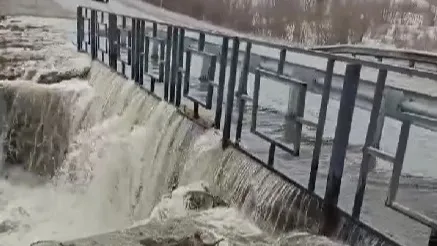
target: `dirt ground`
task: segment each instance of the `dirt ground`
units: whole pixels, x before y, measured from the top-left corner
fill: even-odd
[[[70,11],[63,8],[59,4],[52,0],[0,0],[0,16],[15,15],[27,15],[45,17],[72,18],[75,18],[75,12]]]

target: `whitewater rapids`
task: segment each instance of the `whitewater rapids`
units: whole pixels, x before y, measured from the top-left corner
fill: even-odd
[[[218,245],[270,245],[291,242],[295,245],[336,245],[325,238],[303,233],[294,233],[279,237],[267,233],[247,218],[237,208],[224,206],[199,210],[188,210],[183,200],[187,192],[206,186],[212,193],[219,192],[210,182],[220,175],[226,175],[226,170],[217,170],[223,159],[238,158],[231,153],[226,154],[221,148],[220,135],[213,130],[201,130],[179,113],[177,109],[146,94],[133,83],[118,76],[99,63],[93,63],[87,80],[74,79],[50,85],[16,81],[2,82],[3,95],[2,104],[13,105],[8,109],[3,108],[3,145],[7,145],[6,130],[24,118],[28,121],[27,130],[35,132],[21,136],[29,138],[16,140],[23,143],[32,140],[35,145],[43,145],[55,138],[58,146],[65,146],[65,151],[59,153],[63,148],[40,148],[16,150],[33,165],[6,162],[8,155],[4,150],[1,155],[4,165],[0,182],[0,246],[28,245],[39,240],[69,240],[121,229],[141,224],[154,223],[171,223],[174,219],[194,221],[210,240],[225,239]],[[41,172],[55,173],[52,179],[43,178],[24,170],[23,167]],[[66,154],[60,162],[39,161]],[[47,110],[48,102],[59,102],[54,109]],[[14,98],[6,97],[8,91],[16,93]],[[49,130],[42,126],[55,122]],[[62,129],[67,137],[59,139]],[[37,136],[43,127],[43,139]],[[19,112],[24,117],[16,117]],[[52,127],[60,124],[64,127]]]

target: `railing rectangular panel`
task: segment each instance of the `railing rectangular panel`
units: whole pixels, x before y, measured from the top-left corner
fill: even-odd
[[[255,78],[252,102],[252,114],[250,132],[254,134],[276,146],[293,155],[298,155],[300,146],[302,127],[302,123],[295,119],[299,118],[303,118],[304,114],[305,100],[307,89],[307,85],[301,81],[278,74],[259,68],[255,73]],[[288,115],[287,118],[293,121],[293,125],[295,128],[293,132],[293,148],[290,148],[287,143],[276,140],[257,130],[257,118],[258,114],[260,86],[262,77],[270,78],[273,81],[277,81],[289,86],[298,93],[292,94],[296,96],[294,103],[297,109],[293,115]],[[240,118],[241,120],[245,104],[241,102],[239,112]],[[240,101],[246,101],[250,98],[240,96]],[[237,137],[241,137],[241,130],[240,128],[236,130],[240,130],[240,132],[237,132]],[[273,162],[273,156],[269,155],[269,162]],[[274,147],[271,146],[270,153],[274,154]]]
[[[145,74],[150,78],[151,86],[151,91],[154,91],[154,87],[156,82],[163,83],[164,81],[164,67],[166,62],[165,57],[166,40],[160,38],[156,36],[152,33],[152,35],[145,35],[144,61],[143,68]],[[158,71],[156,71],[156,66],[158,67]]]
[[[195,103],[200,105],[206,109],[211,109],[213,101],[213,92],[215,83],[214,81],[216,68],[217,58],[214,54],[209,53],[188,48],[185,52],[187,61],[185,66],[184,89],[183,93],[185,97],[186,97]],[[196,79],[198,83],[207,83],[207,92],[206,101],[202,101],[194,96],[189,95],[190,88],[190,84],[192,79]],[[192,78],[191,71],[191,62],[193,53],[194,53],[203,58],[203,68],[206,70],[200,74],[199,78]],[[195,105],[196,109],[199,105]],[[196,111],[195,113],[196,117],[197,115]]]
[[[388,194],[386,201],[386,206],[391,208],[403,214],[408,217],[434,229],[437,229],[437,221],[428,217],[428,216],[422,214],[402,205],[396,201],[398,190],[400,178],[402,172],[405,154],[407,147],[408,140],[410,132],[411,122],[407,121],[403,121],[400,132],[399,137],[398,145],[396,150],[396,154],[394,158],[392,175],[390,180]]]
[[[367,150],[367,148],[372,146],[375,144],[375,140],[377,125],[378,118],[381,107],[383,96],[387,75],[387,70],[383,69],[379,71],[376,86],[374,93],[374,99],[370,117],[370,121],[368,126],[365,143],[363,149],[364,150],[360,169],[360,173],[354,204],[352,215],[356,218],[359,218],[363,201],[368,172],[369,172],[369,163],[371,160],[372,156]]]
[[[402,171],[405,154],[410,131],[411,123],[405,120],[402,124],[397,148],[395,157],[394,159],[392,176],[390,181],[388,197],[387,196],[386,204],[389,205],[393,203],[396,199],[397,194],[398,190],[400,176]]]
[[[97,56],[100,54],[100,59],[104,64],[106,55],[109,55],[108,38],[108,24],[105,20],[105,13],[100,11],[97,14],[98,18],[96,30],[96,44],[98,53]],[[102,44],[102,38],[104,42]]]

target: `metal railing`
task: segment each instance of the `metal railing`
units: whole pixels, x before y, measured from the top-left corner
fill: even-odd
[[[437,110],[431,110],[433,105],[437,106],[437,96],[433,95],[423,94],[412,89],[400,89],[387,84],[384,90],[388,92],[384,96],[389,98],[383,102],[398,101],[399,105],[403,111],[408,111],[412,117],[421,115],[426,117],[416,117],[414,124],[435,131],[436,122],[429,122],[437,118]],[[437,56],[426,52],[398,50],[397,54],[395,50],[345,45],[335,45],[310,48],[314,51],[328,51],[333,53],[358,55],[363,56],[373,56],[377,58],[377,63],[381,63],[383,58],[400,60],[404,60],[409,62],[408,68],[412,68],[418,64],[433,64],[433,59],[437,60]],[[320,94],[323,92],[324,78],[326,72],[326,68],[315,67],[298,61],[283,60],[282,70],[288,75],[305,81],[308,85],[307,90],[313,93]],[[271,64],[276,64],[280,63],[280,58],[258,51],[250,51],[249,72],[255,74],[256,69],[259,67],[272,70]],[[357,96],[359,100],[358,107],[363,107],[369,110],[372,108],[373,100],[373,95],[359,88]],[[342,82],[345,76],[337,71],[334,71],[332,77],[331,91],[330,96],[335,97],[335,93],[340,95]],[[221,47],[220,43],[209,40],[204,43],[205,49],[210,52],[217,52]],[[385,112],[385,116],[396,119],[400,117],[398,113],[394,108],[384,104]],[[360,82],[362,88],[371,87],[373,92],[375,89],[375,82],[371,81],[367,78],[360,77]],[[416,69],[416,72],[431,72],[427,74],[422,74],[421,78],[433,78],[433,73],[437,73],[428,67]],[[187,46],[198,43],[198,39],[195,35],[185,36],[185,42]],[[292,49],[291,53],[298,53],[323,58],[325,56],[307,52],[303,49],[298,52]],[[401,71],[396,69],[405,67],[403,64],[393,65],[389,63],[383,63],[390,66],[389,71]],[[410,80],[417,73],[410,73],[408,69],[402,73]],[[246,51],[241,49],[239,51],[239,57],[246,57]],[[164,31],[158,31],[158,35],[165,35]],[[243,58],[239,59],[239,64],[243,63]],[[344,62],[341,58],[336,61]],[[366,66],[366,68],[372,68],[372,66]],[[347,58],[351,56],[342,56]]]
[[[393,163],[393,170],[386,202],[387,206],[437,231],[437,221],[396,202],[396,198],[411,124],[416,124],[433,130],[437,129],[437,116],[418,112],[402,98],[403,91],[387,88],[385,84],[388,72],[437,80],[437,73],[430,71],[372,61],[336,54],[275,44],[258,40],[195,29],[179,25],[130,16],[125,16],[90,8],[77,7],[77,45],[78,51],[90,52],[92,59],[98,59],[124,76],[129,77],[143,88],[147,87],[144,82],[149,81],[148,92],[155,93],[155,83],[163,83],[163,100],[180,107],[182,99],[191,101],[193,105],[194,117],[199,118],[199,106],[214,113],[214,127],[223,131],[223,147],[231,144],[243,149],[239,144],[243,128],[243,120],[247,104],[251,102],[251,119],[250,132],[270,143],[267,166],[273,166],[276,147],[299,157],[302,138],[302,127],[305,125],[317,128],[313,146],[311,168],[308,190],[314,191],[319,164],[329,99],[331,93],[335,62],[339,61],[348,63],[343,79],[337,122],[324,200],[327,205],[337,206],[355,103],[357,98],[360,75],[363,66],[378,69],[378,76],[371,100],[371,113],[364,145],[359,180],[352,213],[357,220],[360,216],[370,163],[377,157]],[[279,140],[258,130],[257,125],[261,77],[284,84],[290,88],[288,109],[285,118],[289,137]],[[321,99],[317,122],[306,119],[304,115],[306,95],[311,84],[284,73],[287,53],[302,54],[327,59],[326,68],[323,72],[324,78],[321,88]],[[386,113],[385,107],[391,107],[395,112],[390,115],[402,122],[396,154],[393,156],[379,149],[379,140]],[[275,70],[257,65],[251,69],[252,47],[258,45],[276,50],[278,56]],[[198,80],[206,86],[206,98],[198,98],[190,93],[192,79]],[[193,53],[199,56],[203,59],[200,77],[195,78],[190,74]],[[247,89],[249,72],[255,73],[253,94],[249,96]],[[206,50],[205,45],[212,44],[205,41],[206,34],[219,40],[213,44],[220,48]],[[231,138],[232,119],[235,108],[238,114],[235,133],[235,142]],[[237,77],[238,67],[242,72],[237,86]],[[100,44],[102,36],[106,38],[104,48]],[[239,48],[242,42],[246,43],[244,51]],[[130,67],[130,76],[126,75],[126,68]],[[214,79],[218,69],[218,80]],[[166,35],[158,35],[161,31]],[[198,36],[193,39],[193,33]]]

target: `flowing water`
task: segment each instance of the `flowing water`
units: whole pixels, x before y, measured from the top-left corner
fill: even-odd
[[[252,163],[232,149],[221,150],[220,134],[212,130],[205,130],[181,116],[175,108],[157,100],[129,82],[111,73],[100,64],[94,63],[87,80],[74,79],[51,85],[39,85],[26,82],[1,82],[2,142],[8,149],[2,149],[2,177],[0,181],[0,246],[27,245],[35,240],[53,239],[66,240],[128,227],[133,225],[146,224],[156,227],[181,223],[189,227],[194,225],[205,234],[208,240],[226,239],[220,245],[336,245],[324,237],[298,232],[278,236],[272,232],[296,228],[313,231],[318,222],[310,212],[311,203],[298,190],[279,180],[260,166]],[[396,217],[374,204],[382,206],[388,174],[384,169],[371,175],[366,199],[372,206],[364,207],[364,218],[382,227],[395,223],[395,230],[391,229],[387,233],[403,233],[407,243],[418,241],[413,237],[421,233],[429,235],[422,227],[414,227],[401,216]],[[435,181],[407,175],[407,180],[401,184],[409,189],[406,196],[410,202],[432,209],[417,201],[424,197],[431,203],[435,198]],[[287,155],[278,154],[276,167],[301,183],[307,182],[309,170],[308,146],[303,146],[302,161],[292,163]],[[349,158],[346,168],[341,202],[348,208],[351,204],[359,160],[356,150]],[[186,207],[187,195],[199,191],[218,195],[232,206],[208,206],[198,211]],[[329,150],[323,154],[317,190],[323,190],[329,154]],[[276,114],[266,111],[260,113],[264,129],[271,130],[278,125],[271,118]],[[268,148],[257,140],[248,138],[248,148],[262,156]],[[37,173],[51,173],[55,178],[48,180],[23,170],[23,165]],[[287,207],[299,206],[300,213],[285,212]],[[307,98],[310,110],[319,104],[310,100],[316,97]],[[328,117],[328,125],[335,125],[335,114]],[[336,112],[337,101],[330,104],[330,111]],[[291,226],[288,218],[292,218],[296,221]],[[360,117],[356,121],[366,124]],[[361,245],[374,245],[374,241]],[[365,113],[358,111],[359,117]],[[157,85],[158,92],[163,90]],[[364,135],[358,131],[357,136]]]
[[[277,238],[257,226],[234,207],[217,207],[199,211],[188,210],[182,199],[188,191],[198,190],[200,182],[214,192],[233,191],[233,196],[242,196],[243,180],[227,174],[223,163],[240,163],[243,159],[234,153],[222,153],[219,134],[212,130],[203,130],[181,116],[175,108],[146,95],[137,86],[111,73],[101,65],[94,63],[89,76],[89,82],[81,80],[72,80],[50,85],[41,85],[15,81],[2,83],[4,93],[2,104],[11,107],[3,110],[3,133],[12,128],[23,135],[16,139],[14,156],[24,157],[19,159],[32,164],[27,166],[39,172],[54,172],[54,179],[48,180],[23,170],[23,163],[7,163],[11,155],[9,150],[2,152],[2,159],[6,160],[0,182],[0,245],[5,246],[27,245],[34,241],[46,239],[66,240],[128,227],[135,223],[166,222],[176,218],[197,221],[199,228],[212,238],[224,238],[220,245],[245,245],[249,244],[268,245],[290,242],[294,245],[336,245],[327,239],[304,233],[294,233]],[[250,165],[241,165],[240,175],[251,170]],[[25,148],[27,142],[42,148]],[[249,211],[252,201],[242,207]],[[220,188],[215,185],[217,179],[222,179]],[[56,141],[57,148],[46,146]],[[258,212],[253,212],[253,218],[259,217]],[[222,174],[233,178],[217,177]],[[57,107],[50,107],[52,101]],[[45,137],[39,137],[42,130]],[[265,196],[268,189],[263,188]],[[59,155],[65,158],[53,158]]]

